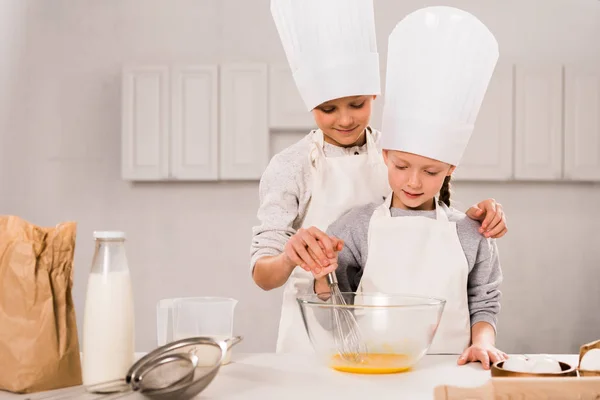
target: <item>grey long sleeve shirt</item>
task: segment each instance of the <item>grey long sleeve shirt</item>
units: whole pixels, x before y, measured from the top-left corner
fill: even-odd
[[[442,206],[450,222],[456,222],[457,233],[468,263],[469,271],[467,290],[468,302],[470,313],[471,325],[481,321],[489,322],[496,330],[497,316],[500,310],[501,293],[499,287],[503,278],[496,244],[495,240],[486,238],[478,232],[480,223],[469,218],[463,213],[455,209]],[[363,270],[366,265],[368,257],[368,231],[370,219],[374,211],[380,204],[371,203],[348,211],[329,227],[326,233],[344,240],[344,246],[338,257],[338,267],[336,273],[341,291],[356,291],[360,282]],[[420,211],[391,208],[391,217],[416,216],[421,216],[435,219],[435,211]]]

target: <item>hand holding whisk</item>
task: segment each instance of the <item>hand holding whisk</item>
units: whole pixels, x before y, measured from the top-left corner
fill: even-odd
[[[348,305],[343,295],[340,291],[335,271],[337,268],[337,253],[343,249],[343,243],[340,239],[330,238],[335,240],[335,254],[334,258],[329,260],[330,265],[325,268],[318,274],[314,274],[317,279],[321,278],[325,274],[330,293],[330,299],[333,306],[332,313],[332,326],[335,343],[339,353],[345,361],[354,362],[361,362],[368,351],[366,344],[365,344],[358,324],[354,315],[352,307]],[[310,248],[308,248],[309,254],[316,260],[317,258]],[[323,249],[323,244],[319,243]]]

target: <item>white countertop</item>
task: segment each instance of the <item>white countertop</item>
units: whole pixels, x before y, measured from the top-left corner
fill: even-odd
[[[209,400],[231,399],[240,400],[258,399],[263,400],[273,399],[284,400],[340,399],[344,400],[355,399],[365,400],[394,399],[408,399],[412,400],[433,399],[434,388],[439,385],[446,384],[461,386],[481,386],[491,377],[489,370],[484,370],[478,362],[460,366],[456,365],[457,356],[427,356],[411,371],[399,374],[381,375],[366,375],[343,373],[332,370],[318,363],[313,356],[304,356],[280,354],[234,354],[232,362],[223,366],[215,379],[197,398]],[[578,359],[578,355],[554,355],[555,359],[576,365]],[[34,399],[41,395],[21,396],[0,392],[0,400],[30,397]],[[139,394],[134,394],[119,399],[143,399]],[[84,399],[98,398],[92,394],[77,398]]]

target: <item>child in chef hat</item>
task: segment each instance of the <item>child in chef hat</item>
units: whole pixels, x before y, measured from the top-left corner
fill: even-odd
[[[339,252],[336,272],[341,291],[404,293],[443,298],[446,302],[440,323],[430,348],[429,353],[461,354],[459,364],[479,360],[488,369],[491,362],[505,359],[507,355],[495,347],[495,328],[500,305],[502,274],[495,241],[479,233],[479,224],[450,206],[450,179],[463,154],[473,130],[474,124],[498,58],[498,45],[492,33],[474,16],[459,9],[447,7],[430,7],[413,12],[400,22],[389,37],[387,80],[381,144],[391,191],[383,202],[373,203],[353,209],[331,224],[326,233],[344,241],[344,248]],[[324,274],[316,274],[315,292],[329,292]]]
[[[260,207],[258,211],[259,225],[253,228],[251,265],[255,282],[266,291],[285,284],[277,348],[277,352],[303,352],[312,351],[296,301],[297,294],[312,291],[312,277],[309,271],[322,272],[322,268],[333,268],[334,249],[340,249],[341,243],[323,232],[332,221],[351,208],[383,199],[390,189],[386,177],[387,169],[379,150],[380,133],[369,126],[372,102],[380,92],[380,71],[376,40],[372,0],[271,0],[271,11],[298,89],[308,111],[312,113],[318,127],[298,142],[273,157],[260,180]],[[482,227],[491,236],[500,237],[507,231],[501,206],[491,199],[480,203],[468,211],[469,217],[483,221]]]

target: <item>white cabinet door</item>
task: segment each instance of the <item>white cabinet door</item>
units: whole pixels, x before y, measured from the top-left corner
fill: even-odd
[[[288,65],[272,65],[269,71],[269,127],[274,130],[283,130],[308,131],[315,128],[315,123],[311,112],[307,110],[294,81],[291,70]]]
[[[260,178],[269,161],[268,92],[268,76],[266,64],[229,64],[222,67],[220,77],[221,86],[220,135],[220,179],[227,180],[255,180]]]
[[[572,180],[600,181],[600,64],[584,66],[566,66],[565,71],[565,159],[565,178]]]
[[[171,175],[173,179],[182,180],[218,180],[218,66],[179,66],[172,69],[172,100],[171,163]]]
[[[460,164],[453,175],[457,180],[507,180],[513,178],[513,66],[509,64],[498,64],[494,72],[484,99],[469,143],[466,149]]]
[[[170,98],[169,87],[169,75],[167,66],[130,66],[123,69],[122,120],[122,178],[128,180],[156,180],[167,179],[169,174],[169,102]]]
[[[562,178],[562,156],[563,152],[562,115],[563,108],[562,77],[562,65],[554,65],[534,66],[528,65],[518,65],[516,71],[516,124],[515,175],[516,179],[533,180],[553,180]]]

